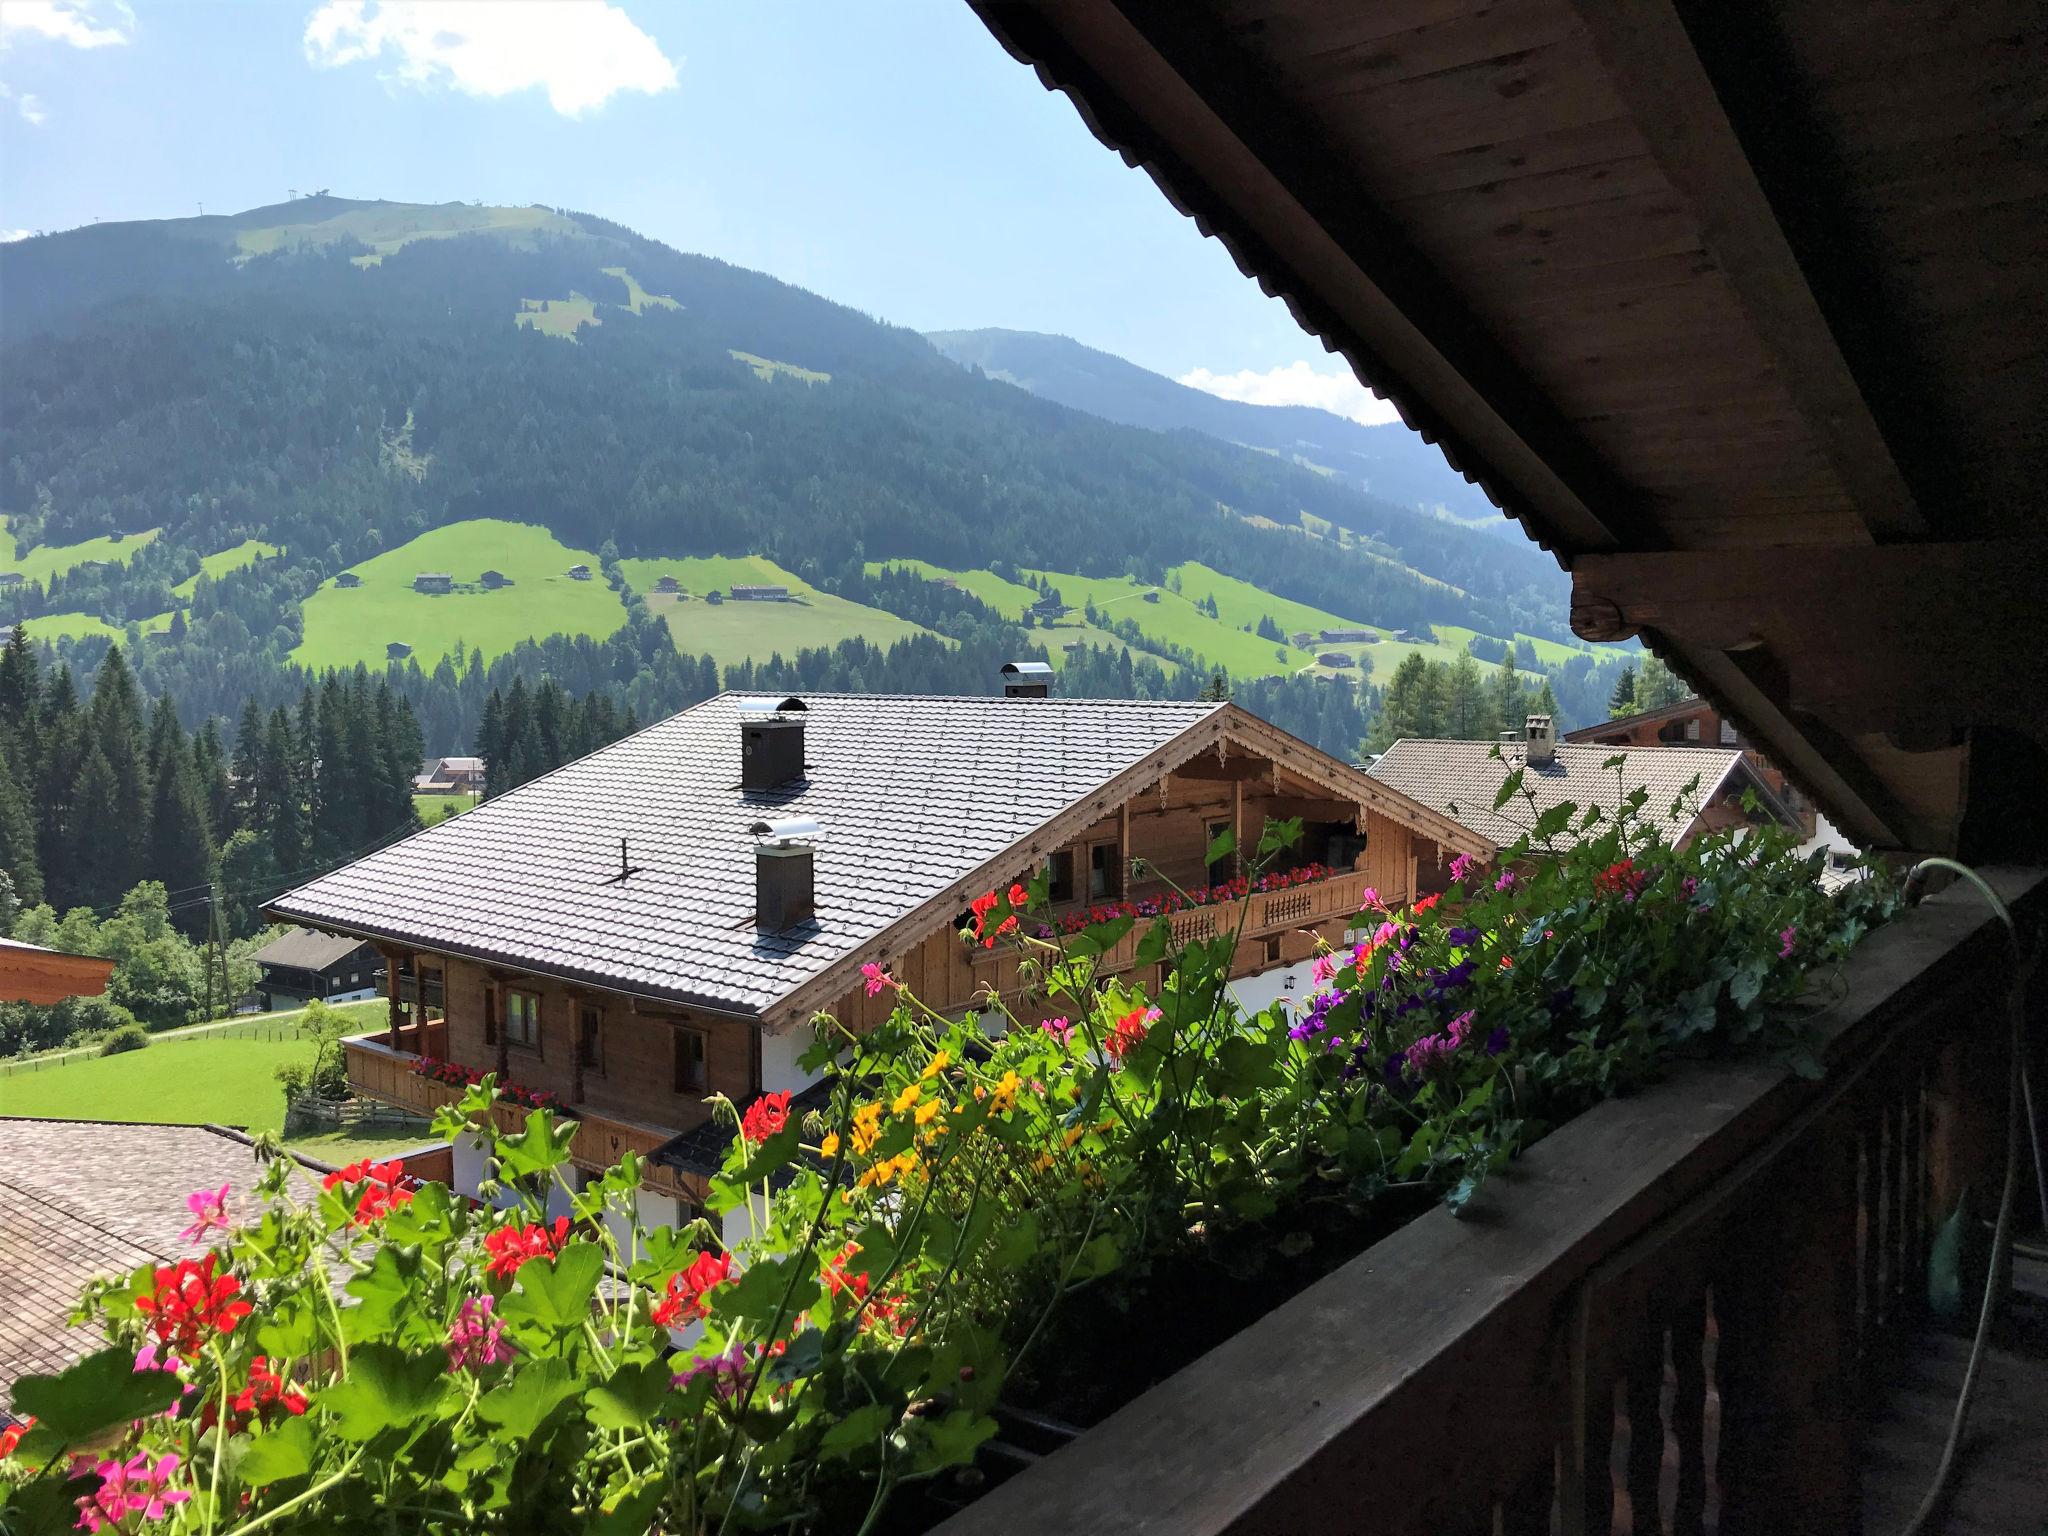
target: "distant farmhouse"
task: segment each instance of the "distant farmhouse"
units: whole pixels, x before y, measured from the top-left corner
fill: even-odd
[[[1317,664],[1325,667],[1338,668],[1349,667],[1355,665],[1355,658],[1351,653],[1342,651],[1326,651],[1317,654]]]
[[[436,758],[423,763],[422,770],[413,780],[414,792],[418,794],[445,794],[481,792],[485,784],[485,760],[477,755]]]
[[[414,577],[413,584],[414,590],[421,593],[444,594],[452,592],[454,583],[452,573],[419,573]]]
[[[1378,638],[1376,632],[1368,628],[1360,627],[1323,628],[1317,637],[1323,642],[1374,642]]]
[[[585,581],[592,579],[589,564],[580,562],[568,568],[567,574],[571,579]]]
[[[25,581],[25,577],[23,573],[16,571],[0,572],[0,588],[17,588],[23,585]]]
[[[653,589],[656,594],[674,595],[680,592],[680,585],[677,577],[665,574],[657,578]]]
[[[730,596],[737,601],[767,601],[784,602],[792,600],[789,588],[781,585],[751,585],[735,584],[730,589]]]
[[[1424,634],[1406,628],[1395,631],[1394,639],[1399,642],[1413,644],[1426,644],[1433,643],[1433,634]]]
[[[1305,649],[1315,643],[1317,636],[1309,631],[1304,630],[1293,632],[1289,638],[1291,644],[1297,648]]]
[[[1143,601],[1153,604],[1157,604],[1160,600],[1159,592],[1155,589],[1150,589],[1143,593]]]
[[[404,660],[411,656],[413,647],[408,643],[401,640],[387,641],[386,654],[388,660]]]
[[[1033,603],[1029,611],[1036,616],[1042,618],[1057,618],[1066,614],[1070,609],[1056,596],[1045,596]]]
[[[358,573],[351,571],[344,571],[335,578],[335,584],[337,588],[349,589],[358,588],[363,584],[362,579]]]
[[[512,585],[512,579],[496,569],[487,569],[479,576],[480,583],[486,590],[496,590]]]

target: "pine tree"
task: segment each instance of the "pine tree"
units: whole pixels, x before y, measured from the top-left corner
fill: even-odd
[[[34,905],[43,900],[43,884],[37,850],[36,828],[28,797],[22,790],[20,780],[10,765],[8,752],[0,747],[0,872],[10,877],[12,890],[25,904]]]
[[[70,863],[70,823],[89,743],[87,719],[77,699],[69,668],[59,665],[48,678],[39,715],[40,755],[34,766],[33,794],[38,859],[45,880],[45,900],[61,911],[82,903],[80,876]]]
[[[1636,701],[1637,669],[1633,663],[1624,663],[1609,698],[1610,715],[1618,719],[1638,712]]]
[[[120,779],[97,740],[90,741],[86,749],[60,854],[67,877],[66,904],[111,911],[136,882],[128,878],[137,861],[131,827],[145,820],[145,808],[124,801]]]
[[[213,879],[214,848],[205,804],[190,760],[181,741],[167,754],[154,778],[154,799],[150,817],[151,835],[147,860],[148,875],[178,895],[177,926],[190,937],[197,938],[207,933],[209,909],[190,900]]]
[[[210,717],[193,740],[192,766],[216,841],[221,841],[239,826],[233,789],[228,772],[225,754],[216,721]]]
[[[1493,706],[1499,732],[1515,732],[1518,736],[1524,731],[1528,712],[1526,694],[1517,668],[1518,646],[1511,639],[1505,648],[1494,679]]]
[[[1448,669],[1445,686],[1446,732],[1451,739],[1471,740],[1484,739],[1493,736],[1495,711],[1487,696],[1485,685],[1475,658],[1468,651],[1460,653]]]
[[[258,759],[256,792],[254,798],[256,823],[267,838],[275,867],[286,874],[298,873],[310,862],[306,805],[299,777],[295,734],[289,718],[281,706],[274,709],[267,725]]]
[[[0,655],[0,730],[23,730],[32,726],[41,702],[39,668],[28,641],[25,626],[16,625]]]

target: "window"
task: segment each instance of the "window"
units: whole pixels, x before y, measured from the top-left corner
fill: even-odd
[[[1100,843],[1090,847],[1089,894],[1091,900],[1117,896],[1122,892],[1121,863],[1118,845],[1114,843]]]
[[[1719,731],[1720,743],[1724,746],[1735,746],[1738,741],[1738,734],[1733,722],[1725,719],[1720,722]]]
[[[600,1069],[599,1037],[602,1018],[602,1011],[595,1006],[583,1005],[578,1009],[578,1031],[577,1046],[579,1063],[585,1068]]]
[[[1042,870],[1048,882],[1048,899],[1056,904],[1074,899],[1074,858],[1071,850],[1060,850],[1047,856]]]
[[[1689,741],[1698,741],[1700,737],[1700,722],[1696,719],[1690,719],[1685,724],[1685,739]]]
[[[674,1034],[674,1091],[678,1093],[701,1092],[707,1087],[707,1044],[705,1034],[695,1029],[678,1027]]]
[[[1216,861],[1206,866],[1206,879],[1211,886],[1230,880],[1234,870],[1234,853],[1225,853]],[[1218,821],[1207,824],[1207,837],[1210,844],[1217,838],[1231,831],[1231,823]]]
[[[539,1049],[539,996],[535,993],[508,989],[505,995],[505,1010],[504,1025],[507,1042],[528,1048]]]

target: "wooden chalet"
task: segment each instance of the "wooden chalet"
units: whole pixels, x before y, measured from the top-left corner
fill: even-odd
[[[447,594],[453,591],[454,579],[451,573],[422,572],[415,575],[413,579],[413,587],[416,592],[431,594]]]
[[[762,1092],[802,1090],[812,1081],[796,1067],[820,1010],[862,1029],[888,1016],[891,996],[867,997],[860,967],[878,962],[935,1008],[963,1012],[996,994],[1028,1012],[1013,948],[972,948],[958,936],[973,897],[1044,870],[1055,905],[1050,919],[1226,885],[1245,871],[1242,852],[1210,867],[1206,851],[1222,828],[1253,849],[1268,819],[1302,818],[1305,838],[1279,862],[1287,880],[1174,913],[1179,938],[1242,931],[1233,973],[1246,978],[1301,962],[1356,923],[1368,887],[1397,904],[1458,852],[1490,853],[1486,839],[1230,704],[1082,700],[813,695],[792,699],[725,694],[276,899],[274,917],[377,946],[391,978],[389,1029],[348,1044],[351,1080],[360,1092],[425,1111],[458,1092],[417,1072],[422,1061],[452,1061],[558,1097],[582,1121],[577,1160],[602,1168],[628,1147],[649,1157],[654,1192],[695,1206],[727,1138],[709,1125],[711,1092],[744,1104]],[[446,1005],[438,1013],[407,999],[398,977],[415,970]],[[1118,973],[1136,970],[1137,929],[1106,960]],[[457,1148],[458,1186],[481,1174]]]
[[[2037,3],[1786,0],[1765,7],[1690,0],[968,0],[998,41],[1211,238],[1572,572],[1574,629],[1594,641],[1639,635],[1863,847],[2048,863],[2048,659],[2030,640],[2048,566],[2038,498],[2048,458],[2048,21]],[[1890,1532],[1904,1529],[1940,1456],[1966,1351],[1925,1331],[1927,1252],[1967,1185],[1999,1187],[2012,1072],[2001,1001],[2010,961],[1984,903],[1958,888],[1867,942],[1816,1020],[1823,1076],[1807,1083],[1771,1062],[1690,1072],[1561,1126],[1467,1212],[1419,1218],[945,1523],[947,1536],[1079,1530],[1222,1532]],[[1955,1489],[1924,1530],[2036,1531],[2047,1503],[2048,1362],[2006,1333],[1994,1340]],[[2037,869],[1993,872],[2028,933],[2039,934],[2048,895]]]

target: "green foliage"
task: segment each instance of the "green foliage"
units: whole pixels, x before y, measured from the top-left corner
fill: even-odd
[[[150,1044],[150,1033],[136,1022],[118,1027],[107,1034],[100,1046],[100,1055],[112,1056],[142,1049]]]

